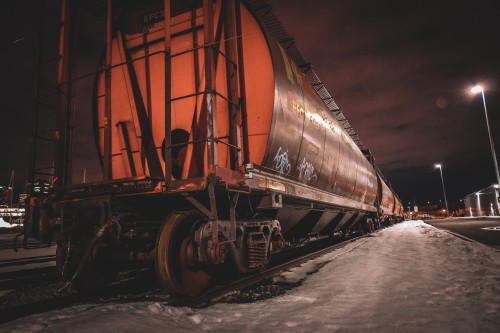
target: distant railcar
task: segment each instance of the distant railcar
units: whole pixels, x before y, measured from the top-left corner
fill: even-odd
[[[240,273],[259,269],[267,264],[272,253],[301,242],[309,237],[326,237],[358,228],[368,217],[383,222],[394,221],[402,216],[402,205],[394,192],[375,170],[372,160],[366,157],[340,123],[308,80],[306,70],[297,66],[288,54],[283,42],[257,14],[259,1],[242,2],[235,0],[173,1],[113,2],[113,28],[108,35],[108,47],[95,80],[93,115],[96,145],[103,169],[104,181],[98,183],[61,186],[56,187],[51,198],[38,205],[38,213],[32,213],[44,224],[59,225],[57,266],[70,283],[81,291],[93,291],[106,285],[120,267],[118,263],[136,260],[154,260],[159,282],[170,292],[185,295],[196,295],[204,289],[219,266],[226,262]]]

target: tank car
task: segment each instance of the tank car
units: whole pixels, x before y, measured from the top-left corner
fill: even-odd
[[[95,79],[93,114],[95,141],[103,172],[104,181],[90,184],[67,184],[64,163],[57,164],[59,179],[50,198],[40,199],[32,208],[31,229],[39,217],[41,225],[57,226],[58,243],[57,266],[68,284],[81,291],[94,291],[104,287],[124,264],[133,261],[153,261],[159,282],[169,292],[189,296],[197,295],[206,288],[212,275],[224,266],[242,274],[267,266],[271,254],[310,238],[330,237],[357,228],[367,217],[381,222],[401,216],[401,205],[395,193],[375,170],[373,159],[367,158],[329,109],[302,69],[292,60],[284,43],[257,14],[261,1],[218,0],[188,1],[167,1],[108,2],[108,34],[106,51]],[[59,159],[68,158],[70,142],[61,142]]]

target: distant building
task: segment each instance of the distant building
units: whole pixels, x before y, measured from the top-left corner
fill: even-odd
[[[465,207],[465,211],[467,216],[499,216],[499,201],[498,203],[499,192],[498,185],[492,185],[488,187],[475,192],[468,195],[464,198]]]
[[[32,189],[32,193],[36,195],[41,194],[48,194],[52,187],[50,182],[48,181],[50,180],[42,179],[35,179]]]
[[[12,188],[8,186],[4,186],[0,185],[0,206],[9,206],[12,200]]]
[[[446,217],[446,213],[445,204],[443,203],[429,203],[425,204],[420,204],[418,207],[418,215],[421,216],[427,216],[427,215],[435,217]],[[414,215],[416,215],[415,212]]]
[[[19,194],[19,199],[18,208],[26,208],[26,206],[27,194],[23,193],[21,194]]]

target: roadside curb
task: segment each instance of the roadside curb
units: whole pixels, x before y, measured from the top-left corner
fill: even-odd
[[[466,241],[471,242],[472,242],[486,246],[491,249],[495,250],[496,252],[500,252],[500,250],[494,247],[489,245],[467,237],[456,233],[451,231],[439,228],[433,226],[433,227],[443,231],[451,235],[459,238]]]

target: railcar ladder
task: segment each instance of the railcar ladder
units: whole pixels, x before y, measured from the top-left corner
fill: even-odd
[[[41,1],[39,31],[37,35],[33,98],[34,102],[32,120],[32,130],[29,172],[29,182],[32,188],[36,179],[50,180],[50,184],[68,185],[71,181],[72,146],[75,109],[74,103],[75,93],[75,86],[71,79],[74,75],[76,69],[75,58],[75,46],[68,43],[75,43],[73,21],[72,17],[74,9],[66,3],[70,0],[62,0],[61,22],[51,23],[46,23],[46,12],[56,9],[45,7],[45,1]],[[60,43],[59,53],[51,54],[54,49],[50,43],[58,39],[58,35],[62,36]],[[48,143],[49,147],[43,146],[42,142]],[[54,77],[53,73],[58,73],[58,77]]]
[[[36,44],[33,96],[32,129],[29,160],[26,212],[24,247],[27,246],[28,237],[38,236],[36,226],[37,217],[34,209],[30,209],[36,197],[47,193],[54,184],[65,185],[71,183],[72,146],[75,110],[74,106],[75,86],[71,79],[76,71],[74,45],[69,43],[75,43],[74,32],[74,22],[73,18],[75,7],[69,4],[70,0],[62,0],[61,6],[41,0],[39,10],[40,16]],[[52,17],[48,23],[47,17],[55,11],[60,11],[60,21]],[[52,51],[58,49],[51,44],[59,39],[60,43],[58,52]],[[54,73],[59,73],[55,78]]]
[[[241,29],[240,6],[239,0],[221,0],[221,12],[218,23],[214,25],[213,1],[203,0],[203,17],[204,45],[198,46],[195,33],[193,33],[193,48],[183,53],[193,52],[195,61],[196,95],[204,94],[202,112],[206,112],[206,119],[200,119],[206,122],[206,138],[196,137],[193,126],[188,143],[180,143],[188,146],[188,151],[183,170],[182,178],[187,178],[189,171],[189,157],[192,153],[194,145],[202,141],[207,143],[207,158],[208,174],[213,174],[218,163],[218,144],[224,144],[230,147],[230,163],[231,169],[241,169],[243,162],[248,160],[248,150],[245,105],[243,62],[242,58]],[[176,100],[193,97],[193,94],[172,98],[171,93],[172,80],[171,73],[171,59],[178,55],[171,52],[171,29],[169,24],[165,24],[165,101],[165,148],[164,153],[166,182],[172,179],[172,148],[181,144],[172,144],[171,131],[171,103]],[[217,96],[223,99],[228,103],[229,115],[229,143],[223,142],[217,135]],[[216,88],[216,70],[220,54],[226,63],[227,87],[227,97],[220,94]],[[198,49],[204,48],[205,62],[205,91],[199,91]],[[165,16],[165,22],[171,22],[170,9],[170,0],[164,0]],[[191,29],[195,29],[195,9],[193,9]],[[221,50],[220,43],[225,42],[225,54]],[[240,142],[240,134],[243,130],[243,142]],[[238,89],[238,77],[240,85],[240,95]],[[241,154],[242,149],[245,155],[243,160]],[[222,27],[225,33],[222,39]]]

